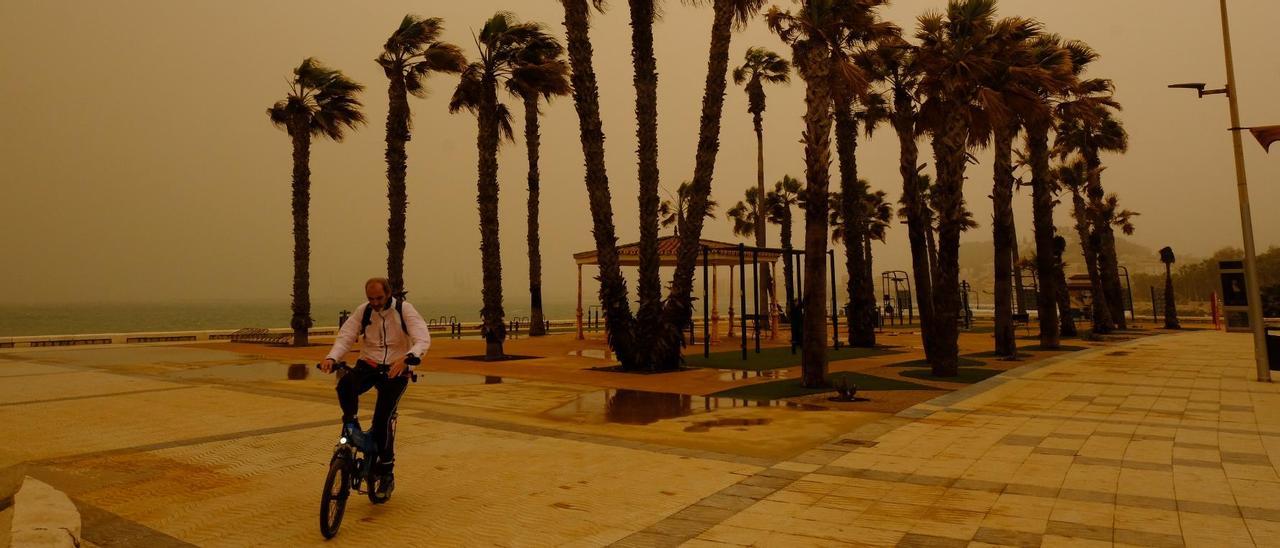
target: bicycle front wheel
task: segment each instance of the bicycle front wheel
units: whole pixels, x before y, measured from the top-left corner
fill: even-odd
[[[337,457],[332,460],[326,478],[320,506],[320,530],[325,539],[330,539],[337,534],[342,520],[351,484],[351,468],[347,457]]]

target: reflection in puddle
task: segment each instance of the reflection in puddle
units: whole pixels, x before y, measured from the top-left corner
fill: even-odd
[[[736,418],[725,418],[716,420],[698,421],[684,429],[685,432],[706,432],[715,427],[727,427],[734,426],[741,427],[768,424],[772,420],[765,418],[750,419]],[[745,430],[745,428],[736,428],[739,430]]]
[[[588,423],[612,423],[641,425],[650,424],[661,420],[681,417],[725,409],[763,407],[781,407],[802,410],[826,410],[824,407],[777,400],[761,401],[695,396],[624,389],[617,389],[585,393],[573,401],[547,412],[547,416],[554,419]]]
[[[314,368],[314,364],[289,364],[265,361],[252,363],[219,365],[210,367],[201,367],[170,372],[168,376],[184,379],[230,382],[275,381],[282,380],[333,383],[337,380],[334,375],[324,374]],[[418,371],[418,384],[451,386],[458,385],[484,385],[510,383],[519,381],[496,376],[425,371]]]
[[[756,371],[723,369],[720,370],[719,380],[726,381],[745,380],[750,378],[787,379],[787,369],[776,369]]]
[[[575,350],[568,352],[568,355],[579,357],[585,357],[606,360],[604,359],[609,359],[606,351],[597,349],[581,349],[579,350]]]
[[[286,377],[289,380],[305,380],[308,376],[310,371],[306,364],[298,363],[289,365]]]

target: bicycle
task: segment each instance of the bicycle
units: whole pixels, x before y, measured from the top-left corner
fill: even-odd
[[[362,430],[350,432],[343,430],[332,455],[321,498],[320,515],[320,530],[325,539],[333,538],[338,533],[343,517],[348,496],[353,489],[360,494],[366,494],[373,504],[382,504],[389,500],[391,492],[380,489],[383,479],[374,469],[373,465],[377,458],[377,448],[368,431]],[[345,374],[353,369],[344,362],[338,362],[332,367],[332,372]],[[418,365],[421,358],[411,357],[405,360],[408,365]],[[377,368],[384,376],[390,367],[386,364],[381,364]],[[417,382],[417,375],[409,371],[408,375],[413,382]],[[396,414],[391,416],[394,423]],[[317,370],[322,367],[317,363]]]

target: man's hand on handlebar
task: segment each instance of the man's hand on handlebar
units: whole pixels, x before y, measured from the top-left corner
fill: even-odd
[[[388,378],[393,379],[397,378],[406,373],[407,369],[407,366],[405,358],[399,358],[389,365],[387,374]]]
[[[336,362],[331,358],[327,358],[319,364],[320,370],[327,374],[331,372]]]

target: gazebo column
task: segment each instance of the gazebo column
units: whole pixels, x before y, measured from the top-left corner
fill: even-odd
[[[712,300],[711,326],[710,340],[714,343],[719,342],[718,330],[718,326],[720,318],[718,311],[718,266],[712,266],[712,274],[711,278],[712,292],[711,298]]]
[[[734,298],[734,274],[734,265],[729,265],[729,294],[728,317],[728,322],[729,324],[727,337],[734,338],[734,310],[733,306]]]
[[[770,282],[769,295],[769,312],[770,340],[776,340],[780,326],[780,319],[777,310],[777,279],[776,272],[774,267],[777,262],[771,261],[768,265],[770,275],[769,278]]]
[[[577,340],[584,340],[583,314],[582,301],[582,264],[577,264],[577,296],[576,319],[576,324]]]

